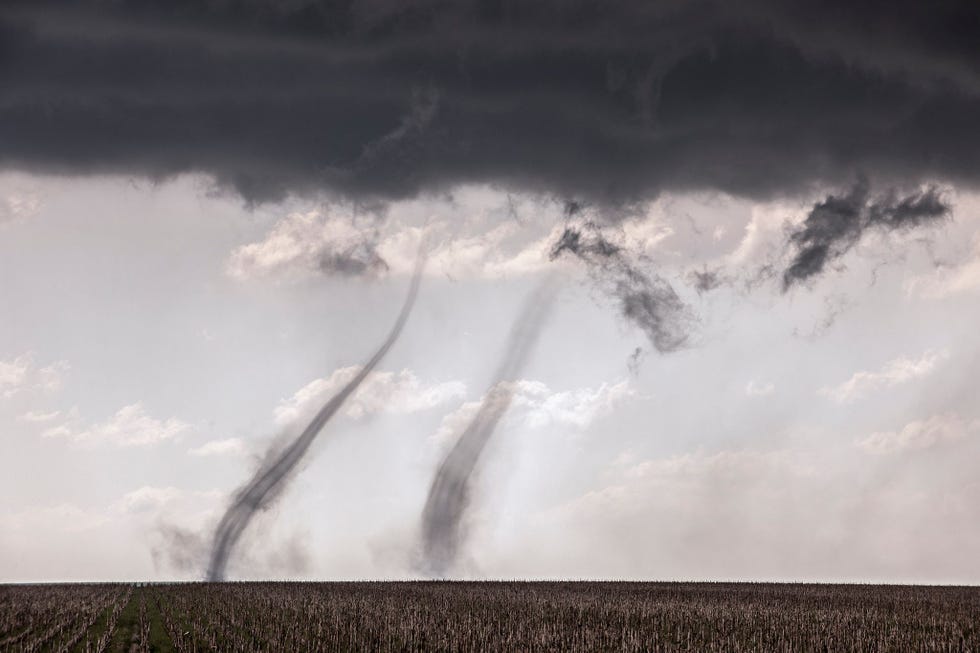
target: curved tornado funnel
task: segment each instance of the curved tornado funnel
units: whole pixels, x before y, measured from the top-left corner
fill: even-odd
[[[243,531],[258,509],[262,508],[282,486],[289,474],[299,462],[323,427],[355,391],[365,378],[383,358],[399,337],[415,302],[424,265],[424,256],[420,254],[411,281],[407,296],[393,327],[384,342],[353,379],[326,403],[296,440],[283,450],[270,458],[238,493],[219,523],[212,546],[206,577],[207,581],[220,581],[224,579],[228,559]]]
[[[511,330],[502,359],[491,386],[477,412],[440,465],[433,480],[422,515],[422,540],[423,572],[434,577],[444,577],[455,563],[462,537],[461,528],[465,512],[469,502],[469,482],[480,456],[512,399],[514,391],[513,382],[520,373],[527,358],[538,338],[543,323],[552,305],[557,286],[554,278],[548,278],[530,294]]]

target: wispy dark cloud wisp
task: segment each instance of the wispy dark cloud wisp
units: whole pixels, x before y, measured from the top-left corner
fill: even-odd
[[[625,319],[642,329],[656,349],[661,352],[675,351],[683,347],[688,341],[694,318],[688,308],[667,281],[642,270],[624,249],[604,237],[600,226],[588,221],[581,227],[567,226],[549,252],[552,261],[565,254],[574,255],[586,263],[590,272],[600,286],[619,301],[621,312]]]

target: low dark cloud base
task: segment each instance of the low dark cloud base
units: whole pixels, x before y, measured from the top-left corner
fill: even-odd
[[[717,189],[752,198],[790,193],[821,183],[844,183],[861,170],[890,183],[936,180],[976,184],[980,166],[980,4],[966,0],[929,3],[747,0],[737,3],[693,0],[653,3],[629,0],[563,2],[330,0],[194,2],[187,0],[9,1],[0,8],[0,167],[69,174],[118,173],[160,178],[183,172],[202,172],[254,202],[323,191],[364,199],[391,199],[477,181],[615,205],[649,198],[664,190]]]

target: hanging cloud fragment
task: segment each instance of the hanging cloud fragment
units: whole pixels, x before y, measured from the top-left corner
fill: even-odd
[[[666,280],[646,273],[630,258],[625,250],[605,237],[600,226],[593,222],[587,222],[580,226],[568,225],[550,250],[550,257],[553,261],[566,253],[577,257],[586,263],[592,276],[619,301],[621,313],[627,320],[642,329],[654,347],[661,352],[673,352],[683,347],[688,341],[694,318],[685,304]],[[571,216],[579,211],[565,211]]]
[[[272,452],[250,481],[239,490],[218,525],[211,548],[206,577],[208,581],[224,581],[228,560],[243,532],[257,511],[267,506],[272,498],[282,489],[290,474],[297,466],[318,434],[380,362],[398,339],[407,321],[415,302],[424,265],[424,256],[420,254],[404,303],[389,334],[379,348],[355,375],[327,401],[300,435],[281,451]]]
[[[527,299],[511,330],[492,384],[473,418],[462,432],[439,466],[431,485],[422,515],[422,557],[423,573],[439,578],[451,571],[457,559],[464,535],[466,511],[470,503],[471,480],[482,453],[514,397],[514,384],[539,338],[542,326],[550,311],[557,290],[555,278],[548,277]]]
[[[789,242],[796,251],[782,278],[784,291],[821,274],[827,265],[839,259],[855,246],[868,231],[901,232],[941,222],[949,216],[951,208],[935,185],[904,195],[892,189],[879,196],[872,196],[869,180],[861,177],[845,195],[831,195],[814,205],[799,228],[790,235]]]

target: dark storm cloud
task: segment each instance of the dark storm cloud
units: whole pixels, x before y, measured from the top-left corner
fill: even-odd
[[[513,1],[267,0],[10,1],[0,9],[0,166],[69,174],[110,172],[159,178],[186,171],[203,171],[253,201],[294,193],[326,191],[362,198],[389,199],[468,182],[487,182],[614,205],[649,198],[664,190],[715,189],[756,197],[806,190],[816,183],[842,183],[861,170],[893,183],[929,180],[976,183],[980,171],[980,6],[972,0],[917,2],[675,0],[655,3],[638,0]]]
[[[893,189],[878,197],[872,197],[869,181],[861,177],[847,194],[829,195],[822,201],[815,204],[800,227],[790,235],[790,243],[797,251],[783,275],[783,290],[821,273],[827,265],[842,256],[853,247],[867,230],[903,231],[924,225],[933,224],[946,218],[952,210],[934,185],[903,196]]]
[[[554,260],[567,253],[575,256],[584,261],[596,282],[619,301],[622,315],[630,322],[641,328],[658,351],[669,352],[680,349],[688,340],[693,318],[687,307],[667,281],[643,271],[630,254],[604,237],[600,226],[593,222],[586,222],[582,227],[567,226],[550,251],[550,258]],[[580,211],[566,211],[571,216]]]

